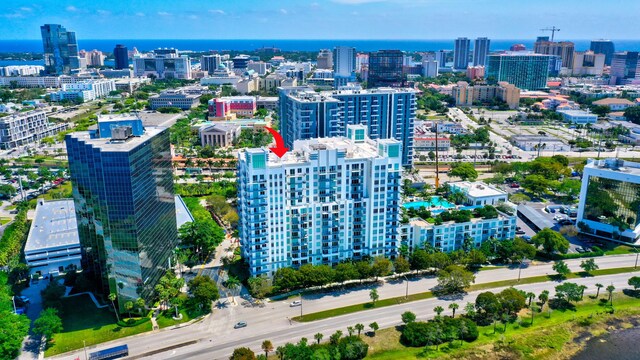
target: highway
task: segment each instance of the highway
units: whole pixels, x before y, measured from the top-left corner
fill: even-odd
[[[326,338],[338,329],[346,333],[346,328],[360,322],[366,326],[375,320],[383,328],[399,324],[401,312],[410,310],[416,313],[419,319],[427,319],[433,316],[433,307],[440,305],[447,309],[448,303],[455,301],[463,307],[466,302],[473,302],[479,292],[472,292],[457,298],[441,299],[435,298],[361,312],[309,323],[290,322],[289,318],[300,314],[301,307],[289,307],[289,301],[270,302],[262,307],[252,305],[246,301],[238,301],[238,305],[221,305],[215,309],[213,314],[200,322],[180,328],[170,328],[118,340],[90,348],[89,352],[122,344],[129,344],[131,357],[138,359],[226,359],[236,347],[247,346],[259,352],[261,341],[270,339],[276,347],[287,342],[297,342],[302,336],[313,340],[313,333],[322,332]],[[368,291],[371,285],[363,289],[304,296],[302,310],[305,314],[369,301]],[[588,286],[586,293],[595,293],[594,283],[612,284],[619,290],[628,287],[627,278],[640,274],[639,272],[569,280]],[[476,283],[484,283],[508,279],[518,279],[518,267],[482,271],[476,274]],[[626,267],[634,267],[636,255],[621,255],[595,258],[600,269]],[[381,299],[405,295],[406,283],[399,281],[392,281],[376,286]],[[522,269],[522,278],[554,273],[550,263],[534,263]],[[427,291],[437,283],[433,276],[409,281],[409,294]],[[520,289],[538,294],[544,289],[552,291],[558,282],[549,282],[516,286]],[[85,358],[81,348],[77,352],[53,358],[68,360]],[[579,264],[582,259],[567,260],[571,270],[579,271]],[[241,320],[249,322],[246,328],[234,329],[232,325]],[[174,349],[146,356],[150,352],[170,347]]]

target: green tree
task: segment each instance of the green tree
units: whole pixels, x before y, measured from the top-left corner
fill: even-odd
[[[542,306],[543,306],[548,302],[549,298],[549,292],[548,290],[544,290],[538,295],[538,299],[541,305]]]
[[[322,340],[324,336],[322,333],[316,333],[314,336],[314,338],[317,342],[317,344],[321,344],[320,343]]]
[[[522,187],[534,194],[538,196],[544,195],[547,191],[550,185],[549,179],[542,175],[532,174],[525,177],[525,178],[521,183]]]
[[[456,311],[459,307],[460,306],[456,303],[450,303],[448,306],[448,308],[452,310],[452,318],[455,318],[455,315]]]
[[[236,293],[241,287],[241,283],[239,279],[235,276],[230,275],[227,280],[225,284],[228,289],[230,290],[232,297],[232,302],[235,303],[235,297]]]
[[[359,273],[355,265],[351,262],[347,262],[345,263],[340,263],[336,266],[335,271],[335,281],[342,283],[345,281],[359,278]]]
[[[592,106],[591,109],[592,113],[593,113],[601,117],[604,117],[611,112],[611,108],[609,106],[605,105],[594,105],[596,106]]]
[[[521,309],[525,307],[526,301],[525,296],[518,290],[512,287],[503,290],[499,293],[496,296],[498,300],[503,311],[510,315],[518,313]]]
[[[445,269],[438,272],[437,281],[438,279],[438,285],[441,291],[446,294],[451,294],[461,292],[475,281],[475,275],[472,273],[457,265],[448,265]]]
[[[211,309],[211,302],[217,300],[219,297],[219,293],[215,283],[211,278],[205,275],[206,276],[197,276],[188,282],[189,288],[189,292],[194,300],[199,306],[204,307],[209,310]]]
[[[369,294],[371,301],[372,299],[372,304],[375,308],[375,304],[378,299],[379,299],[379,295],[377,291],[377,289],[371,289]]]
[[[114,311],[116,315],[118,323],[120,321],[119,316],[119,312],[117,308],[115,306],[115,301],[117,297],[115,293],[110,293],[108,296],[108,297],[112,304]]]
[[[24,338],[28,335],[30,322],[29,318],[25,315],[17,315],[13,314],[13,309],[9,310],[5,309],[0,310],[0,345],[0,359],[14,359],[18,357],[21,349]],[[9,303],[12,299],[3,297],[3,302],[8,301]],[[0,284],[1,288],[4,284]]]
[[[555,287],[556,295],[558,299],[566,301],[570,303],[573,302],[577,302],[581,300],[583,291],[579,285],[575,283],[569,282],[564,282],[564,283]]]
[[[575,196],[579,195],[581,188],[581,181],[579,180],[567,178],[568,179],[565,179],[559,184],[558,191],[559,192],[571,197],[575,197]]]
[[[54,333],[58,333],[63,330],[62,321],[58,315],[58,310],[53,308],[47,308],[41,312],[38,318],[34,321],[33,332],[39,335],[47,337],[47,342],[51,341]]]
[[[476,297],[475,306],[478,316],[486,322],[487,321],[494,318],[502,309],[501,303],[497,297],[493,292],[483,292]]]
[[[416,317],[415,313],[408,311],[405,312],[401,314],[401,319],[404,324],[408,324],[416,321]]]
[[[434,312],[435,312],[437,317],[440,317],[442,312],[444,311],[444,308],[443,307],[438,305],[439,306],[434,307]]]
[[[567,239],[557,232],[548,228],[545,228],[532,237],[532,242],[537,246],[541,246],[547,254],[551,255],[557,252],[563,253],[567,253],[569,247],[569,243]]]
[[[410,271],[410,264],[406,259],[404,256],[398,256],[394,262],[393,265],[395,273],[399,274],[404,273]]]
[[[330,341],[329,339],[330,344],[334,345],[334,346],[338,345],[339,341],[343,334],[342,331],[338,330],[336,332],[331,335],[330,336]]]
[[[632,286],[635,289],[633,290],[638,290],[640,287],[640,276],[635,276],[628,279],[628,285]]]
[[[596,283],[595,285],[597,289],[597,292],[595,298],[597,299],[599,296],[600,289],[604,287],[604,285],[600,283]]]
[[[355,325],[355,329],[356,329],[358,333],[358,337],[360,337],[361,333],[364,329],[365,328],[364,324],[360,323],[358,323]]]
[[[388,275],[392,270],[392,265],[391,261],[386,258],[381,256],[375,258],[371,267],[373,275],[378,281],[378,277]]]
[[[600,268],[599,267],[595,262],[595,261],[593,258],[591,258],[584,260],[580,263],[580,267],[587,273],[591,273],[591,272],[596,270]]]
[[[626,119],[626,120],[632,122],[636,124],[640,124],[640,106],[633,106],[626,109],[625,108],[624,115]]]
[[[563,260],[558,260],[560,261],[555,262],[552,268],[555,272],[556,271],[561,278],[566,278],[567,275],[571,273],[571,271],[568,266]]]
[[[464,181],[474,181],[479,177],[477,172],[471,163],[465,163],[461,162],[454,165],[449,173],[450,176],[457,177]]]
[[[245,347],[242,347],[234,349],[233,353],[229,359],[232,360],[256,360],[256,358],[255,353],[249,348]]]
[[[10,198],[16,194],[17,192],[16,188],[10,185],[6,184],[2,184],[1,186],[0,184],[0,199],[2,198],[6,199]]]
[[[608,286],[607,285],[606,290],[609,296],[610,306],[613,306],[613,302],[612,304],[613,298],[613,293],[615,290],[615,288],[612,284]]]
[[[264,340],[262,343],[261,347],[262,349],[265,353],[265,357],[268,358],[269,352],[273,351],[274,349],[274,347],[271,341],[269,340]]]
[[[134,305],[135,304],[131,301],[127,301],[124,305],[124,307],[128,314],[128,317],[131,318],[131,310],[133,309]]]
[[[373,333],[373,335],[374,337],[376,332],[379,328],[379,326],[377,322],[373,322],[368,326],[372,329]]]

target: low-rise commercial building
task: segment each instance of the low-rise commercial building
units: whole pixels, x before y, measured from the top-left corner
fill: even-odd
[[[265,109],[271,111],[276,111],[278,108],[278,102],[279,98],[277,97],[266,97],[258,96],[256,99],[256,105],[257,109]]]
[[[91,101],[100,98],[106,98],[111,92],[116,90],[115,80],[105,80],[87,80],[66,84],[62,84],[62,90],[54,93],[50,94],[52,101],[74,100],[80,98],[84,101]]]
[[[557,113],[561,114],[565,122],[577,124],[592,124],[597,122],[598,116],[589,112],[582,110],[558,110]]]
[[[138,55],[134,57],[133,62],[134,75],[137,77],[143,77],[154,76],[159,79],[171,78],[180,79],[191,79],[191,62],[188,56],[179,54],[177,49],[156,49],[151,53],[143,55]]]
[[[581,232],[593,236],[599,237],[606,240],[639,245],[640,241],[640,190],[640,163],[614,158],[602,160],[589,159],[583,170],[582,184],[577,219],[577,225]]]
[[[216,122],[210,125],[203,126],[199,129],[199,133],[201,142],[201,146],[222,147],[227,147],[232,146],[235,140],[238,139],[241,133],[241,126],[239,125],[223,122]]]
[[[29,267],[31,275],[40,276],[57,276],[71,269],[81,269],[81,250],[77,226],[74,201],[69,199],[46,201],[40,199],[37,204],[34,217],[24,249],[26,263]]]
[[[0,117],[0,149],[10,149],[40,140],[45,137],[52,136],[68,128],[68,123],[50,123],[44,110],[36,110],[34,111],[15,113],[4,117]]]
[[[561,140],[555,137],[550,136],[532,135],[515,135],[511,137],[511,143],[523,150],[528,151],[545,151],[562,152],[571,150],[571,146],[565,143]]]
[[[628,107],[637,106],[637,104],[627,99],[621,98],[606,98],[599,100],[595,101],[591,104],[595,105],[608,106],[613,112],[618,111],[625,111]]]
[[[472,206],[497,205],[501,202],[507,202],[508,198],[507,193],[495,187],[482,182],[458,181],[460,182],[453,182],[449,183],[452,192],[462,192],[466,197],[466,204]]]
[[[186,94],[180,90],[168,90],[159,94],[149,97],[150,108],[154,110],[165,107],[175,107],[179,108],[183,110],[188,110],[198,105],[200,96],[192,94]]]

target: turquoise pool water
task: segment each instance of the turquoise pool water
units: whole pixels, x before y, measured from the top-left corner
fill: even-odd
[[[417,209],[423,207],[427,209],[434,208],[432,207],[438,208],[442,208],[446,209],[455,208],[455,205],[442,198],[438,196],[434,196],[428,201],[420,201],[404,203],[403,206],[408,209]]]

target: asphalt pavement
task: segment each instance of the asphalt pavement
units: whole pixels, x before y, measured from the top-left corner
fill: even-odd
[[[301,307],[289,307],[290,301],[295,300],[272,302],[260,306],[246,299],[241,299],[236,305],[222,301],[210,316],[197,323],[179,328],[171,328],[139,335],[92,347],[89,352],[122,344],[129,344],[130,355],[146,359],[226,359],[237,346],[248,346],[259,352],[261,341],[270,339],[276,346],[305,337],[312,339],[315,333],[320,332],[327,336],[339,329],[345,331],[347,327],[359,322],[366,326],[375,320],[383,328],[399,324],[402,311],[410,310],[416,313],[421,320],[433,317],[433,307],[440,305],[447,309],[448,303],[454,301],[460,304],[474,301],[477,291],[462,296],[448,299],[435,298],[371,310],[309,323],[290,322],[289,318],[300,315]],[[368,302],[371,285],[355,290],[347,290],[304,296],[302,308],[304,314],[361,303]],[[613,283],[617,289],[625,288],[628,278],[640,272],[575,279],[569,281],[589,286],[588,292],[595,292],[593,285],[597,282],[605,284]],[[476,274],[476,284],[517,278],[519,269],[515,267],[481,271]],[[601,269],[635,266],[636,255],[621,255],[594,258]],[[395,281],[376,286],[381,299],[403,296],[406,290],[406,282]],[[533,263],[521,269],[522,278],[554,273],[550,263]],[[409,294],[428,291],[437,284],[433,276],[409,281]],[[550,282],[516,286],[521,289],[538,293],[544,289],[552,291],[558,282]],[[84,357],[82,350],[55,359],[71,360]],[[580,271],[579,265],[582,259],[566,260],[572,271]],[[247,328],[234,329],[233,325],[239,321],[248,321]],[[169,347],[173,349],[147,356],[143,354]],[[196,340],[194,344],[183,345]]]

